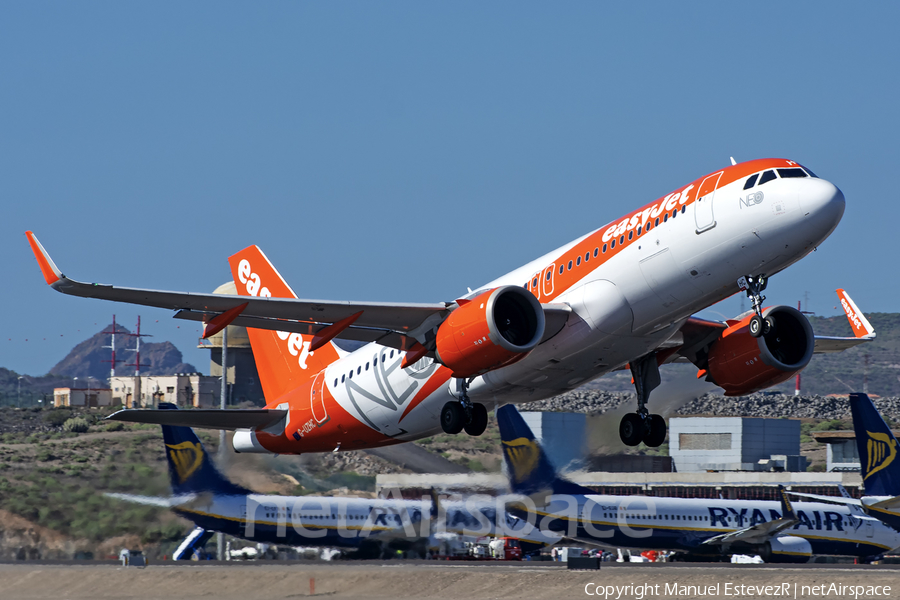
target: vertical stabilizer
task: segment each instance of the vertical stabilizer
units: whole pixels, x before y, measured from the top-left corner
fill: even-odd
[[[548,491],[554,494],[569,494],[573,495],[594,494],[589,489],[560,478],[530,429],[515,407],[511,405],[505,405],[496,410],[496,414],[501,436],[502,449],[508,470],[511,492],[528,496],[532,496]]]
[[[231,495],[244,495],[250,492],[226,479],[216,468],[202,443],[190,427],[162,425],[162,429],[172,491],[174,495],[209,493]],[[159,403],[159,410],[176,410],[175,405],[168,403]]]
[[[898,442],[867,394],[850,394],[850,404],[861,464],[861,472],[866,494],[876,496],[900,496],[900,460],[897,460]]]
[[[248,328],[248,333],[266,401],[270,403],[316,376],[320,371],[340,357],[339,352],[331,341],[314,351],[309,350],[313,335]],[[238,295],[258,297],[297,298],[293,291],[259,248],[254,244],[228,258]]]

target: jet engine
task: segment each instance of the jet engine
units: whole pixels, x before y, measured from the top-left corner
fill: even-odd
[[[545,327],[543,308],[533,294],[518,286],[503,286],[483,293],[468,301],[460,301],[459,307],[452,312],[439,327],[435,339],[435,359],[452,370],[454,377],[471,377],[505,366],[525,357],[542,339]]]
[[[796,309],[786,306],[775,306],[763,309],[763,317],[770,325],[770,331],[759,337],[753,337],[749,331],[750,314],[728,328],[709,347],[707,362],[708,380],[723,388],[726,396],[738,396],[754,392],[781,383],[804,368],[810,361],[814,348],[814,337],[812,329],[806,317]]]
[[[763,560],[767,563],[807,563],[812,555],[811,545],[808,540],[795,536],[779,536],[768,541],[763,544],[758,553]]]

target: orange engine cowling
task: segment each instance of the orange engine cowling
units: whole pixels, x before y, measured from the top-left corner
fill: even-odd
[[[783,382],[802,369],[809,363],[814,347],[814,337],[811,326],[805,316],[796,309],[786,306],[776,306],[763,309],[763,317],[774,320],[774,328],[767,334],[756,339],[750,335],[748,327],[752,314],[726,329],[718,339],[711,344],[708,354],[708,380],[723,388],[726,396],[738,396],[754,392]]]
[[[543,309],[533,294],[518,286],[502,286],[479,295],[455,309],[440,326],[437,331],[435,352],[436,360],[452,370],[454,377],[469,377],[487,372],[515,362],[528,354],[540,341],[544,334],[545,324]]]

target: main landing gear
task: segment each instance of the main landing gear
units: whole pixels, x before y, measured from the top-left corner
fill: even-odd
[[[629,363],[638,397],[638,412],[624,415],[620,423],[619,431],[622,442],[629,446],[636,446],[643,441],[648,447],[658,447],[665,441],[667,429],[664,419],[659,415],[650,413],[646,406],[650,392],[661,383],[655,352]]]
[[[775,322],[771,317],[763,318],[761,308],[762,302],[767,298],[760,293],[767,288],[768,279],[763,273],[755,277],[750,275],[739,278],[737,282],[741,290],[744,290],[751,301],[753,310],[756,314],[751,319],[748,326],[749,331],[752,336],[757,338],[768,334],[775,328]]]
[[[464,430],[468,434],[472,436],[479,436],[485,431],[488,421],[488,414],[484,405],[471,402],[467,394],[468,382],[460,377],[457,381],[457,388],[459,395],[459,401],[449,401],[443,406],[440,416],[441,425],[444,432],[450,434],[456,434]]]

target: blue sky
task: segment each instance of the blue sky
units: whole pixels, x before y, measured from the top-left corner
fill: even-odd
[[[187,361],[208,370],[208,354],[195,349],[198,327],[172,319],[168,312],[63,296],[45,287],[23,233],[33,228],[64,272],[75,279],[163,289],[210,291],[230,278],[226,257],[249,244],[259,244],[301,297],[385,301],[446,301],[729,162],[771,156],[796,159],[844,190],[848,205],[842,224],[819,250],[769,283],[769,302],[794,303],[808,292],[810,309],[823,316],[837,313],[834,288],[846,287],[864,311],[900,311],[900,287],[891,267],[897,252],[898,77],[900,4],[792,3],[335,3],[289,2],[245,3],[4,2],[0,7],[0,250],[5,269],[0,338],[0,365],[33,375],[46,373],[76,343],[109,323],[113,313],[130,329],[141,313],[145,332],[177,344]],[[738,313],[736,296],[714,308],[724,316]]]

